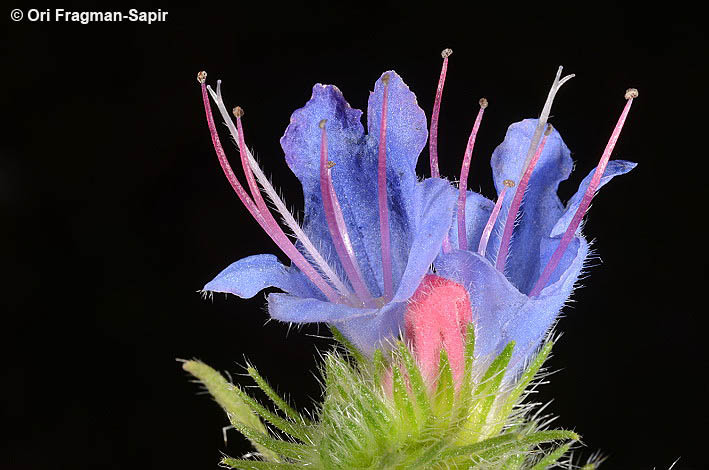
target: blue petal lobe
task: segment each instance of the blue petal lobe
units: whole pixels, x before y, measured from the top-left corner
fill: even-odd
[[[243,298],[251,298],[264,288],[275,287],[287,292],[294,292],[303,293],[305,289],[302,277],[280,263],[276,256],[268,254],[261,254],[247,257],[231,264],[211,281],[205,285],[203,290],[214,292],[230,293]]]
[[[506,265],[506,271],[513,285],[523,292],[528,292],[535,281],[539,266],[541,238],[548,236],[565,209],[557,195],[558,184],[569,177],[573,164],[569,151],[556,129],[548,137],[545,147],[531,176],[519,214],[520,221],[514,232]],[[509,126],[504,140],[494,151],[491,161],[496,189],[500,193],[504,187],[503,182],[507,178],[518,184],[521,178],[524,165],[531,140],[538,121],[534,119],[527,119]],[[501,214],[506,214],[514,197],[514,192],[510,192],[505,198]],[[492,247],[495,257],[499,247],[494,243]],[[500,222],[504,224],[504,217]]]
[[[564,233],[572,219],[588,187],[595,172],[595,167],[584,179],[581,183],[578,190],[567,204],[566,209],[553,228],[550,236],[555,237]],[[637,163],[621,160],[613,160],[609,161],[601,178],[597,191],[615,176],[627,173],[637,166]]]
[[[426,114],[419,106],[415,95],[396,72],[389,71],[381,75],[389,76],[388,89],[388,106],[386,136],[387,166],[395,171],[404,172],[415,177],[415,170],[418,158],[426,143],[428,135]],[[385,85],[381,78],[376,82],[374,91],[370,94],[367,113],[368,129],[369,136],[378,142],[379,138],[383,99]]]
[[[321,119],[327,119],[326,128],[328,136],[328,159],[335,164],[332,170],[333,185],[341,207],[353,249],[365,282],[374,296],[382,296],[381,240],[377,196],[378,128],[369,127],[376,135],[364,136],[360,120],[361,112],[350,108],[338,89],[333,86],[315,85],[312,97],[305,106],[295,112],[281,142],[289,165],[303,185],[305,204],[304,229],[325,254],[332,254],[330,261],[335,268],[341,271],[323,209],[319,179],[319,163],[321,131],[318,125]],[[413,197],[416,184],[415,165],[418,155],[426,140],[425,117],[416,104],[415,97],[396,74],[391,73],[387,141],[387,193],[389,202],[391,245],[395,288],[405,269],[411,245],[413,220],[416,210]],[[376,107],[371,104],[382,91],[379,81],[370,100],[370,112],[376,113]],[[420,130],[418,125],[423,125],[423,138]],[[415,127],[406,130],[407,124]]]
[[[513,284],[486,259],[473,252],[457,250],[439,257],[436,266],[437,274],[459,283],[464,286],[469,293],[473,312],[473,322],[476,328],[476,356],[497,355],[511,340],[516,342],[511,370],[519,369],[540,344],[555,321],[562,307],[569,297],[581,270],[588,251],[588,244],[579,236],[577,243],[576,255],[558,280],[544,288],[538,297],[531,299],[517,290]]]
[[[268,296],[268,307],[271,317],[281,321],[299,323],[324,322],[333,324],[361,351],[366,354],[371,355],[377,347],[385,347],[387,342],[394,338],[403,322],[403,314],[405,307],[405,302],[391,303],[379,309],[365,309],[313,299],[305,299],[290,295],[274,293]]]
[[[416,212],[413,217],[412,238],[408,255],[408,260],[393,301],[405,301],[414,294],[424,276],[429,270],[431,264],[439,253],[451,222],[453,210],[456,202],[457,192],[447,181],[436,178],[429,178],[416,185],[413,200]]]
[[[319,124],[322,119],[327,119],[328,146],[329,158],[334,161],[348,157],[353,154],[364,134],[361,118],[362,112],[351,108],[337,86],[316,84],[313,89],[311,98],[304,107],[297,110],[291,116],[289,125],[280,141],[288,165],[301,182],[305,193],[320,193],[319,189],[321,134]]]

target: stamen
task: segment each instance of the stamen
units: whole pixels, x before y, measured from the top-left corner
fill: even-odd
[[[516,186],[513,180],[504,180],[504,186],[490,215],[481,237],[478,248],[478,252],[480,256],[484,257],[486,253],[486,248],[492,231],[494,227],[506,195],[507,189]]]
[[[552,126],[548,125],[541,143],[525,171],[516,191],[508,212],[503,234],[496,262],[496,267],[500,272],[504,272],[505,265],[509,249],[510,242],[518,212],[522,202],[523,197],[533,170],[542,152],[548,137],[552,131]]]
[[[479,128],[484,111],[488,104],[486,98],[481,98],[479,101],[480,108],[467,144],[462,165],[459,183],[459,194],[457,214],[458,226],[458,238],[460,250],[467,250],[466,214],[465,214],[467,183],[472,153]]]
[[[447,48],[440,53],[443,59],[443,63],[435,98],[433,112],[431,122],[429,140],[430,165],[431,171],[431,176],[436,178],[440,176],[438,164],[437,145],[437,139],[438,121],[442,96],[448,65],[448,58],[453,52],[451,49]]]
[[[328,162],[327,137],[325,126],[327,120],[322,120],[319,124],[321,131],[320,183],[324,209],[328,226],[336,251],[344,269],[360,301],[366,305],[372,305],[373,298],[364,282],[349,236],[341,208],[337,199],[331,177],[332,162]]]
[[[201,73],[197,75],[200,81],[203,100],[208,125],[214,148],[221,166],[229,182],[242,203],[262,228],[291,260],[323,293],[331,302],[339,302],[339,296],[301,254],[278,226],[274,227],[269,223],[238,181],[228,161],[220,142],[213,118],[206,85],[205,86],[206,73]]]
[[[390,300],[393,296],[393,279],[391,255],[390,228],[389,221],[388,202],[386,182],[386,136],[388,101],[388,91],[389,75],[385,74],[382,78],[384,87],[382,105],[378,154],[378,200],[381,238],[382,261],[384,292],[384,297]]]
[[[582,199],[557,248],[548,262],[539,278],[530,292],[528,297],[536,297],[546,285],[551,275],[558,265],[569,244],[573,238],[585,214],[586,213],[599,185],[609,159],[618,139],[632,104],[634,98],[638,97],[638,91],[632,87],[626,91],[625,96],[627,102],[621,114],[598,164],[591,181]]]
[[[348,288],[320,253],[295,219],[266,176],[247,147],[243,146],[251,168],[266,194],[276,207],[283,220],[315,263],[317,267],[333,284],[341,296],[348,297],[352,295]],[[216,94],[209,85],[207,88],[215,102],[234,140],[239,141],[238,131],[228,113],[221,94],[221,81],[218,80]],[[235,113],[243,117],[243,110],[238,107],[239,111],[235,108]]]

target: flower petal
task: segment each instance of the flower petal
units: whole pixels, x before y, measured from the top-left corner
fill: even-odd
[[[304,107],[297,110],[292,114],[289,124],[280,142],[285,154],[286,162],[302,184],[306,199],[311,193],[320,195],[319,179],[320,169],[321,130],[318,125],[322,119],[327,119],[328,147],[330,159],[334,161],[354,156],[365,133],[361,121],[362,111],[351,108],[338,88],[332,85],[315,84],[311,97]]]
[[[573,260],[557,281],[543,289],[538,297],[531,299],[517,290],[513,284],[486,259],[473,252],[457,250],[439,257],[436,266],[437,274],[461,284],[466,288],[469,294],[473,312],[473,322],[476,328],[476,356],[487,356],[499,354],[511,340],[516,342],[512,360],[512,369],[518,369],[538,347],[553,324],[564,304],[568,299],[581,270],[588,251],[588,244],[579,236],[574,243],[577,247]]]
[[[415,170],[418,158],[426,143],[428,135],[426,114],[419,106],[415,95],[395,71],[387,71],[382,76],[388,75],[388,110],[386,136],[387,146],[387,166],[390,171],[405,173],[398,178],[415,178]],[[367,119],[368,123],[368,135],[378,143],[380,132],[380,128],[384,87],[384,83],[381,78],[376,82],[374,90],[370,95],[368,103]]]
[[[382,296],[381,240],[377,207],[377,150],[378,128],[369,127],[377,135],[364,137],[360,121],[361,111],[351,109],[337,87],[316,85],[311,98],[305,106],[294,113],[281,141],[289,165],[303,185],[305,204],[304,229],[325,253],[335,253],[324,212],[319,184],[320,129],[317,124],[323,119],[327,119],[326,129],[328,134],[328,159],[334,162],[332,173],[333,184],[341,207],[351,242],[365,282],[374,296]],[[387,187],[390,209],[391,245],[395,286],[405,270],[410,250],[415,211],[414,197],[416,184],[415,165],[418,155],[426,140],[425,117],[416,104],[415,97],[397,75],[392,71],[390,85],[387,166]],[[376,113],[372,104],[382,92],[380,82],[370,100],[370,111]],[[334,255],[330,262],[340,271],[339,261]],[[421,134],[419,125],[423,125],[423,138]]]
[[[595,172],[595,167],[584,179],[581,183],[578,190],[568,202],[565,211],[551,231],[551,236],[554,237],[561,235],[565,232],[579,205],[588,187]],[[609,161],[601,178],[597,191],[615,176],[627,173],[637,166],[637,163],[621,160],[614,160]]]
[[[233,263],[221,272],[211,281],[204,286],[203,291],[230,293],[243,298],[251,298],[263,289],[270,287],[275,287],[294,294],[311,296],[314,292],[306,284],[303,276],[294,269],[288,268],[281,263],[276,256],[268,254],[261,254],[247,257]]]
[[[284,322],[303,323],[324,322],[333,324],[363,353],[371,356],[378,347],[387,347],[386,343],[394,338],[399,334],[399,330],[403,325],[403,315],[405,303],[401,302],[388,304],[380,309],[362,309],[310,298],[301,298],[291,295],[275,293],[268,296],[268,307],[271,317]]]
[[[540,244],[542,237],[548,237],[557,221],[564,211],[564,207],[557,195],[558,184],[569,177],[573,164],[569,150],[555,129],[548,138],[545,147],[531,176],[520,211],[521,219],[514,233],[506,266],[506,271],[513,285],[526,294],[531,289],[539,269]],[[503,180],[509,179],[519,184],[531,139],[538,121],[534,119],[527,119],[509,126],[504,140],[494,151],[491,161],[495,185],[499,194],[504,187]],[[507,213],[513,198],[513,193],[506,196],[501,214]],[[490,244],[490,248],[496,257],[499,248],[498,244]]]
[[[393,301],[406,301],[413,295],[430,266],[440,251],[445,236],[450,225],[457,195],[455,190],[447,181],[436,178],[429,178],[416,185],[413,199],[415,212],[410,234],[413,238],[410,242],[410,246],[407,263]]]

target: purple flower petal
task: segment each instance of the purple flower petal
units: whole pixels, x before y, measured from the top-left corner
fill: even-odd
[[[378,347],[385,347],[387,342],[396,337],[403,324],[403,316],[405,308],[405,302],[392,302],[379,309],[366,309],[337,304],[310,298],[302,298],[292,295],[275,293],[268,296],[268,307],[271,317],[284,322],[303,323],[323,322],[333,324],[363,353],[371,356]]]
[[[378,124],[376,130],[370,123],[370,136],[364,136],[360,120],[361,112],[351,108],[337,88],[333,86],[315,85],[311,98],[304,107],[294,112],[281,142],[288,164],[302,183],[305,200],[304,228],[310,237],[318,242],[325,253],[335,253],[324,212],[318,178],[321,129],[317,126],[322,119],[327,119],[328,157],[335,165],[332,170],[333,185],[340,204],[355,254],[365,281],[374,296],[381,296],[383,291],[381,242],[376,185]],[[415,169],[418,153],[425,144],[427,134],[425,116],[416,103],[416,99],[398,75],[390,71],[389,122],[387,137],[387,185],[390,209],[392,264],[395,288],[406,267],[413,236],[412,231],[416,209],[413,199],[417,182]],[[370,97],[370,113],[376,113],[376,102],[381,106],[381,79]],[[407,125],[423,125],[423,135],[418,127],[412,127],[409,131],[413,136],[407,136]],[[340,262],[333,256],[330,260],[340,270]]]
[[[414,222],[410,232],[411,240],[406,267],[392,301],[405,301],[414,294],[425,274],[429,271],[429,267],[440,251],[443,240],[448,231],[457,197],[456,191],[447,181],[436,178],[431,178],[417,184],[412,200],[416,211],[414,215]]]
[[[305,277],[294,268],[289,268],[280,263],[276,256],[268,254],[261,254],[247,257],[233,263],[221,272],[211,281],[204,286],[203,291],[230,293],[243,298],[251,298],[264,288],[273,287],[298,295],[310,296],[314,295],[314,289],[306,284]]]
[[[517,290],[515,286],[486,259],[473,252],[457,250],[439,257],[436,263],[436,271],[438,275],[455,281],[464,286],[469,293],[473,312],[473,322],[476,328],[476,356],[496,355],[511,341],[516,341],[516,346],[513,355],[513,368],[521,367],[524,361],[539,345],[555,321],[560,310],[570,295],[581,270],[588,251],[587,243],[581,238],[576,238],[576,249],[573,253],[573,260],[557,281],[547,286],[537,298],[531,299]]]
[[[573,166],[569,151],[558,132],[554,130],[548,138],[544,149],[532,174],[518,217],[520,221],[511,241],[510,253],[506,265],[506,271],[513,285],[526,294],[537,279],[541,239],[549,234],[565,209],[557,195],[557,189],[560,182],[568,178]],[[508,178],[518,184],[521,177],[529,145],[537,123],[537,119],[527,119],[509,126],[504,140],[494,151],[491,161],[495,185],[499,194],[504,186],[503,181]],[[506,214],[513,199],[513,191],[505,199],[501,213]],[[499,246],[495,243],[490,243],[488,251],[496,257]],[[506,217],[499,217],[498,226],[504,225]]]
[[[563,235],[575,213],[588,187],[595,172],[595,167],[584,179],[581,183],[577,192],[572,197],[567,204],[566,209],[553,228],[550,235],[554,237]],[[621,160],[614,160],[609,161],[601,178],[597,191],[615,176],[627,173],[637,166],[637,163]]]

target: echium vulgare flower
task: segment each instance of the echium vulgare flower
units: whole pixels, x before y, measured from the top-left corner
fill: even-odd
[[[574,75],[562,76],[560,66],[539,119],[525,119],[510,126],[504,140],[492,154],[491,165],[498,196],[496,204],[476,192],[465,190],[473,147],[487,101],[483,98],[463,158],[456,215],[448,238],[435,262],[436,275],[464,286],[468,293],[473,324],[476,330],[476,356],[494,357],[513,341],[515,348],[508,371],[518,370],[542,342],[574,288],[589,252],[588,244],[580,232],[581,222],[597,190],[615,176],[629,172],[637,164],[626,161],[609,159],[638,90],[630,89],[624,94],[627,101],[598,165],[582,182],[576,193],[565,206],[557,196],[558,184],[569,176],[573,165],[569,150],[558,133],[547,121],[555,95],[561,86]],[[451,350],[462,351],[464,318],[470,318],[467,311],[456,315],[459,324],[450,319],[424,320],[425,315],[439,316],[447,299],[442,300],[423,315],[420,308],[410,308],[407,314],[407,336],[413,339],[414,348],[423,343],[429,351],[446,346],[455,373],[455,360],[462,361],[461,354],[450,354]],[[439,107],[448,58],[444,62],[435,109]],[[424,281],[421,288],[426,296],[436,295],[436,289],[428,287]],[[431,173],[437,174],[436,154],[432,145]],[[436,284],[436,280],[431,276],[427,281]],[[429,338],[441,338],[438,342]]]
[[[244,141],[241,107],[235,108],[236,126],[231,119],[222,98],[219,81],[216,91],[205,85],[206,73],[199,75],[209,128],[218,158],[231,185],[250,213],[292,262],[290,268],[281,264],[275,256],[266,254],[247,257],[230,265],[204,287],[204,291],[227,292],[248,299],[266,287],[275,287],[285,292],[268,295],[268,307],[271,318],[293,323],[324,322],[334,325],[359,350],[369,355],[385,341],[395,337],[402,327],[406,303],[416,290],[440,251],[451,222],[456,199],[455,190],[444,179],[432,178],[419,181],[415,172],[418,157],[427,140],[426,118],[408,87],[394,71],[382,74],[369,98],[366,135],[360,121],[361,111],[352,109],[336,86],[316,84],[309,102],[293,114],[281,142],[287,163],[302,184],[305,200],[304,222],[302,228],[294,219],[255,161]],[[242,187],[228,163],[216,130],[210,107],[210,93],[238,146],[250,194]],[[261,192],[262,188],[297,239],[294,245],[273,217]]]
[[[224,173],[247,210],[292,263],[286,267],[273,255],[250,256],[231,264],[203,288],[250,298],[269,286],[282,290],[268,295],[270,317],[290,323],[327,322],[350,355],[336,348],[322,357],[323,401],[310,417],[298,412],[250,365],[246,371],[277,409],[274,413],[200,361],[185,361],[182,367],[200,380],[226,412],[233,427],[250,440],[257,452],[243,459],[224,457],[222,464],[241,469],[403,469],[502,468],[513,470],[539,470],[554,467],[581,437],[573,431],[549,428],[523,400],[553,346],[552,339],[542,343],[572,292],[589,253],[589,245],[580,232],[581,222],[597,190],[615,176],[630,171],[635,163],[609,159],[637,91],[629,88],[624,109],[599,162],[565,206],[557,197],[558,184],[569,176],[572,166],[569,149],[547,121],[558,89],[572,77],[557,73],[539,118],[512,124],[492,156],[492,173],[498,193],[496,203],[466,188],[473,148],[488,101],[483,98],[466,147],[458,187],[439,176],[437,144],[438,120],[450,52],[446,48],[430,126],[414,95],[394,71],[383,73],[369,96],[366,134],[360,119],[362,112],[352,109],[334,85],[315,85],[311,99],[293,114],[281,142],[287,163],[303,186],[306,207],[302,226],[294,219],[246,146],[240,106],[233,109],[233,121],[222,99],[220,81],[213,91],[202,71],[198,76],[213,144]],[[210,109],[213,100],[237,145],[247,187],[242,186],[228,162]],[[418,157],[428,139],[431,177],[420,181],[415,172]],[[296,240],[292,241],[271,213],[264,192]],[[596,469],[592,460],[582,470]]]
[[[466,187],[473,148],[487,102],[483,97],[464,155],[458,189],[439,177],[437,147],[438,117],[450,50],[445,50],[429,136],[431,178],[419,181],[415,173],[417,158],[427,141],[426,118],[411,91],[394,71],[382,74],[369,98],[366,135],[360,120],[361,112],[350,107],[336,86],[315,84],[311,100],[293,114],[281,142],[287,163],[302,184],[305,198],[304,226],[297,224],[245,145],[242,123],[243,109],[234,108],[235,125],[221,96],[220,81],[215,92],[205,84],[206,74],[199,75],[207,118],[216,153],[228,180],[250,213],[293,263],[287,268],[273,255],[249,256],[230,265],[204,287],[204,291],[225,292],[248,298],[267,287],[276,287],[285,293],[271,293],[267,299],[271,318],[294,323],[325,322],[335,326],[361,351],[369,355],[403,331],[416,352],[434,359],[441,347],[457,351],[450,360],[454,372],[462,370],[462,343],[466,324],[472,321],[477,333],[476,356],[497,355],[511,341],[516,345],[511,368],[519,366],[537,348],[572,292],[588,254],[588,244],[580,233],[580,224],[595,192],[614,176],[631,171],[635,163],[608,160],[637,91],[626,92],[627,104],[597,168],[583,180],[577,192],[565,207],[556,194],[558,184],[569,176],[572,166],[569,149],[547,121],[556,92],[572,75],[562,77],[560,67],[540,116],[511,125],[502,144],[494,151],[491,162],[498,195],[496,204]],[[209,100],[210,93],[238,146],[250,194],[242,187],[228,163],[215,128]],[[442,284],[438,277],[452,281],[467,290],[466,308],[453,320],[440,317],[450,299],[430,301]],[[262,194],[263,189],[298,241],[292,243],[270,212]]]

